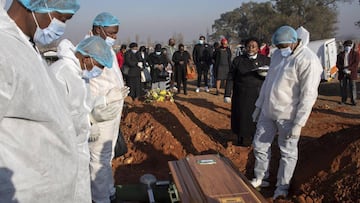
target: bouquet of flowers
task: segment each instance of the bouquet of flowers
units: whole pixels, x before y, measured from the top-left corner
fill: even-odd
[[[174,102],[173,95],[173,93],[168,90],[160,90],[158,87],[157,89],[153,89],[147,92],[145,96],[145,102],[149,103],[154,102],[158,102],[167,101]]]

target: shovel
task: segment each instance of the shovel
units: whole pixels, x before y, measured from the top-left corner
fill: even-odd
[[[147,185],[147,190],[149,201],[151,203],[155,203],[155,200],[152,188],[151,189],[151,184],[155,183],[156,181],[156,177],[154,175],[150,174],[144,174],[144,175],[140,177],[140,182],[146,185]]]

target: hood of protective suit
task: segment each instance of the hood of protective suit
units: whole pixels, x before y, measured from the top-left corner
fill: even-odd
[[[296,31],[299,39],[301,39],[303,45],[306,46],[309,44],[310,36],[310,34],[304,27],[300,26]]]
[[[76,64],[77,70],[79,72],[81,72],[81,69],[79,60],[75,55],[75,46],[67,39],[63,39],[59,44],[57,48],[57,55],[59,59],[71,60],[72,61]]]

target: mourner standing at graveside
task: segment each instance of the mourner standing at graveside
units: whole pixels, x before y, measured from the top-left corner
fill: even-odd
[[[252,119],[252,114],[255,108],[255,103],[260,91],[263,82],[267,73],[268,66],[270,65],[270,58],[263,55],[258,54],[259,46],[259,41],[255,38],[251,38],[245,41],[246,54],[237,56],[233,61],[227,80],[232,81],[233,85],[232,87],[230,82],[226,84],[226,89],[229,89],[233,88],[232,93],[233,91],[232,97],[228,94],[232,91],[227,90],[224,98],[226,103],[231,101],[231,126],[232,132],[236,134],[238,138],[237,145],[244,146],[250,146],[252,142],[252,139],[256,129],[256,123]]]

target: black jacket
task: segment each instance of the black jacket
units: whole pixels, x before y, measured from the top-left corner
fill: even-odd
[[[204,63],[208,65],[210,65],[212,64],[213,50],[213,49],[209,44],[205,43],[206,44],[196,44],[193,50],[193,58],[194,64],[198,66],[200,63]]]
[[[164,69],[165,69],[166,66],[167,68],[168,62],[167,56],[161,53],[160,55],[156,55],[155,52],[154,52],[149,55],[149,62],[151,70],[151,76],[153,84],[155,82],[166,81],[166,79],[164,78],[160,78],[159,75],[161,71],[157,68],[155,68],[155,65],[158,64],[162,64]]]
[[[141,70],[137,65],[138,61],[136,55],[130,50],[128,50],[124,55],[124,65],[129,67],[129,71],[127,76],[130,77],[140,77],[140,70]]]
[[[219,70],[218,69],[220,65],[220,58],[221,54],[220,53],[220,49],[222,49],[225,47],[221,47],[217,49],[216,49],[214,53],[214,56],[213,56],[215,64],[214,65],[214,74],[216,77]],[[231,51],[229,47],[226,47],[227,57],[228,63],[230,67],[231,65],[231,59],[232,55]]]
[[[138,51],[136,54],[136,55],[138,62],[142,62],[144,66],[142,67],[148,66],[149,64],[149,56],[147,52],[144,52],[144,56],[143,58],[141,52]]]

